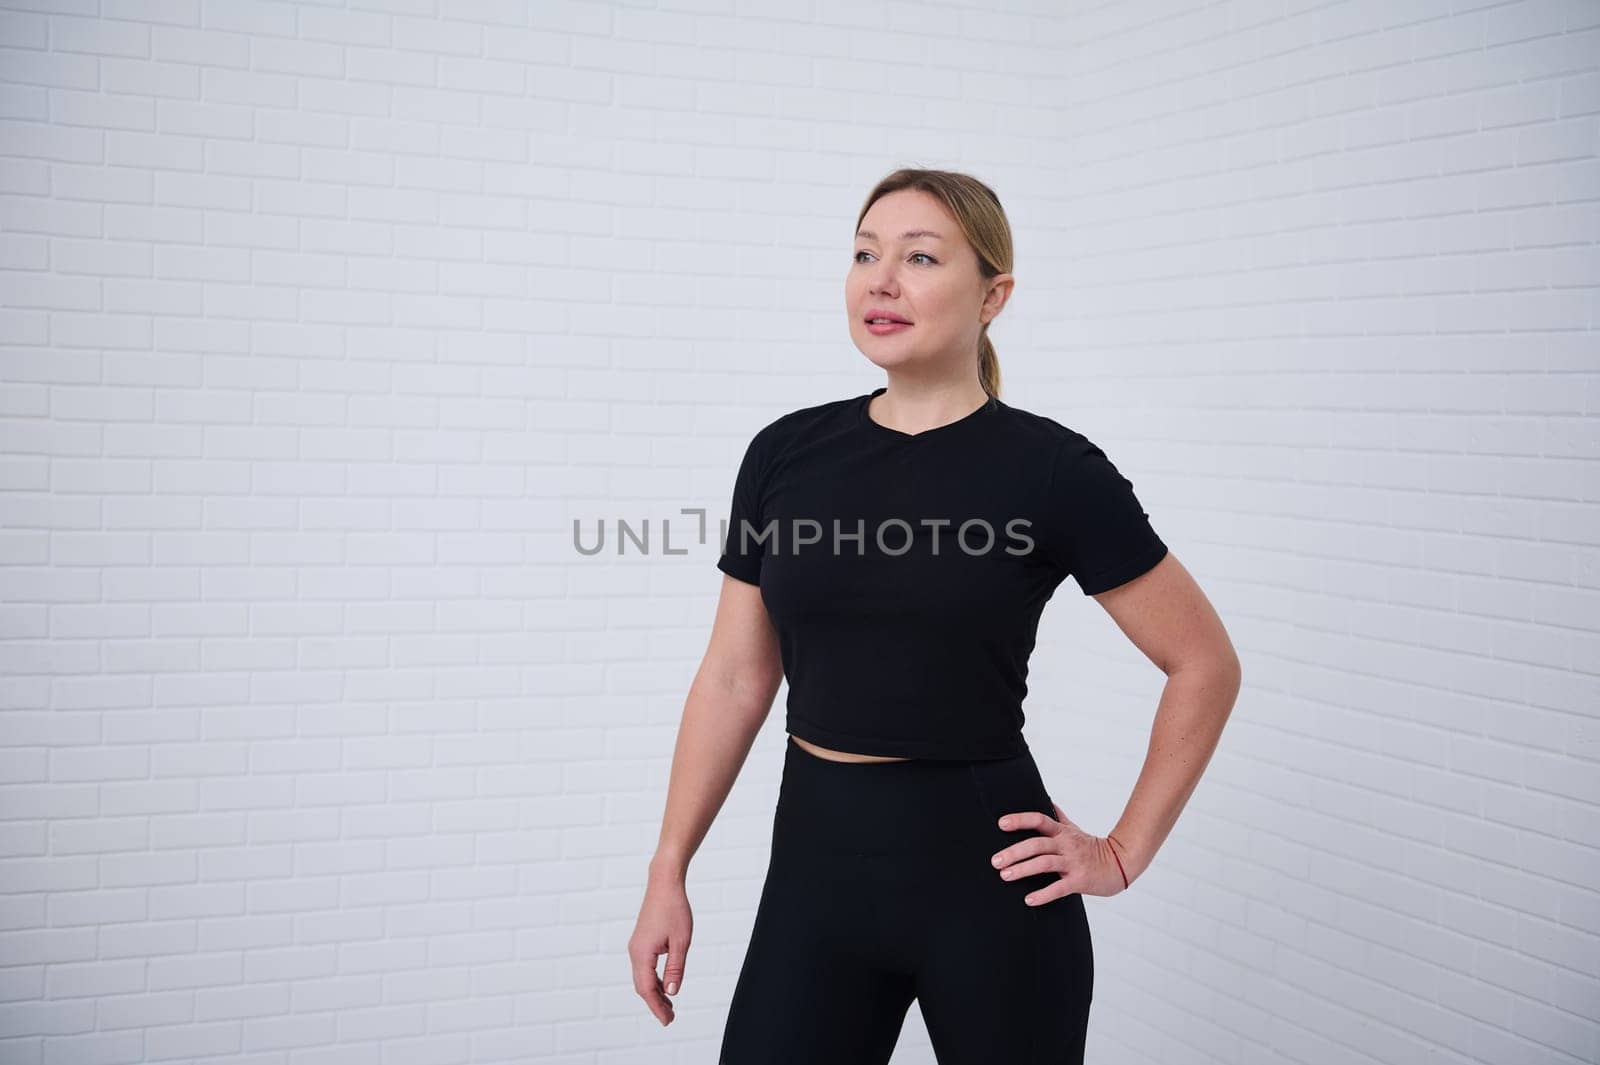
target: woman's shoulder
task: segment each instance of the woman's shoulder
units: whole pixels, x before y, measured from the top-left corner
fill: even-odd
[[[866,397],[859,395],[838,399],[834,399],[787,410],[770,418],[754,433],[754,439],[770,446],[801,437],[814,436],[817,432],[849,425]]]
[[[1089,442],[1087,438],[1072,426],[1057,418],[1025,408],[1001,402],[1000,406],[1004,416],[1003,421],[1021,445],[1055,451],[1067,445],[1080,448]]]

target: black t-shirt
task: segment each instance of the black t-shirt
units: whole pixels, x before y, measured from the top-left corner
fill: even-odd
[[[718,569],[758,587],[777,633],[788,685],[787,732],[825,747],[864,754],[933,759],[983,759],[1013,756],[1028,749],[1022,734],[1028,665],[1042,608],[1069,573],[1086,596],[1113,588],[1153,568],[1168,552],[1133,492],[1132,484],[1088,438],[1050,418],[993,399],[963,418],[921,433],[906,434],[872,421],[866,407],[883,387],[868,394],[795,410],[765,425],[750,441],[738,471]]]

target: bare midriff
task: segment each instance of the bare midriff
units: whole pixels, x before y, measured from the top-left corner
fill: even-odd
[[[790,740],[803,749],[819,757],[834,761],[855,763],[870,762],[893,762],[910,760],[902,757],[868,755],[851,752],[840,751],[818,746],[790,734]]]

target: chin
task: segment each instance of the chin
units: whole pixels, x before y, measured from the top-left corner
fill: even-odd
[[[875,350],[869,345],[857,344],[858,348],[867,359],[877,367],[886,371],[914,367],[925,360],[917,353],[904,351],[896,352],[887,352],[880,350]],[[869,337],[869,341],[879,339]]]

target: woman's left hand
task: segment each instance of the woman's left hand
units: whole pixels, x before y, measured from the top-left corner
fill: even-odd
[[[1026,896],[1027,905],[1038,906],[1074,893],[1111,897],[1127,889],[1110,840],[1086,833],[1067,818],[1059,806],[1052,801],[1055,819],[1034,810],[1003,815],[999,821],[1000,829],[1008,831],[1035,830],[1039,834],[1020,841],[993,855],[991,862],[1002,879],[1009,880],[1051,872],[1059,875],[1055,882]]]

